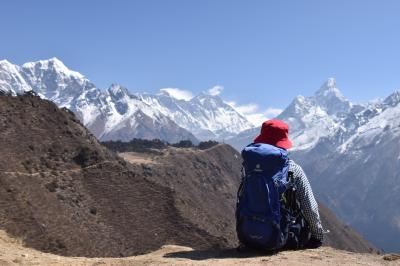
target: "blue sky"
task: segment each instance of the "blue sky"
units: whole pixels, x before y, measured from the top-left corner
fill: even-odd
[[[162,88],[177,88],[195,93],[212,88],[217,85],[223,87],[221,97],[238,105],[248,105],[248,111],[262,113],[268,108],[283,108],[297,95],[311,95],[329,77],[336,77],[338,86],[346,97],[353,101],[364,101],[379,97],[384,97],[400,87],[400,1],[381,0],[289,1],[180,0],[106,1],[2,0],[0,11],[1,26],[0,59],[6,59],[16,64],[54,57],[59,58],[70,68],[81,72],[99,87],[105,88],[114,82],[128,87],[130,91],[156,92]]]

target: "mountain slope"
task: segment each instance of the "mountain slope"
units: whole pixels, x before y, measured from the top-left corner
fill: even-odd
[[[20,72],[20,67],[12,64],[6,60],[1,60],[0,63],[0,92],[9,92],[15,95],[17,93],[22,93],[26,91],[30,91],[31,89],[29,85],[26,82]]]
[[[0,157],[0,227],[15,237],[21,238],[26,245],[43,251],[72,256],[126,256],[155,250],[165,244],[180,244],[196,248],[233,247],[237,245],[234,222],[234,212],[236,193],[240,178],[240,156],[234,149],[226,145],[220,145],[204,151],[171,148],[159,153],[124,156],[131,164],[127,164],[99,144],[93,135],[88,132],[68,110],[60,110],[51,102],[27,95],[18,97],[0,96],[0,143],[2,150]],[[373,248],[352,230],[345,227],[333,216],[322,211],[321,215],[337,226],[330,228],[335,232],[328,236],[328,242],[331,246],[369,253]]]
[[[400,123],[400,92],[395,92],[384,100],[374,101],[363,105],[351,103],[342,96],[333,79],[329,79],[313,96],[309,97],[298,96],[278,117],[288,123],[290,136],[295,146],[291,151],[291,156],[302,165],[311,181],[314,190],[320,199],[346,222],[363,234],[366,238],[379,247],[391,251],[398,251],[400,246],[400,233],[398,205],[400,201],[398,167],[399,163]],[[258,133],[259,129],[245,131],[228,141],[238,149],[251,142]]]
[[[219,145],[205,151],[197,151],[190,149],[168,149],[156,154],[147,154],[126,152],[121,154],[128,162],[132,163],[136,173],[141,173],[157,183],[175,190],[180,213],[185,217],[198,226],[212,235],[225,238],[233,245],[237,244],[234,215],[237,189],[239,185],[241,160],[240,154],[228,145]],[[330,210],[320,203],[320,212],[325,228],[331,231],[326,237],[325,244],[336,248],[359,252],[376,252],[376,249],[352,229],[339,220]],[[218,222],[210,223],[211,219]]]
[[[54,103],[27,95],[18,97],[0,96],[0,145],[2,149],[0,157],[0,227],[10,234],[23,240],[26,245],[43,251],[72,256],[126,256],[146,252],[157,249],[163,244],[170,243],[193,246],[197,248],[208,248],[227,245],[227,241],[209,234],[183,217],[176,208],[174,190],[162,186],[130,170],[126,163],[99,144],[95,137],[84,128],[69,110],[59,110]]]
[[[311,148],[317,144],[320,140],[331,136],[344,129],[342,122],[347,113],[360,108],[358,105],[354,105],[344,98],[336,85],[336,82],[332,77],[326,81],[314,95],[309,97],[297,96],[291,103],[277,118],[282,120],[288,123],[290,127],[290,136],[293,143],[293,150],[306,150]],[[227,141],[238,149],[242,149],[245,144],[251,143],[254,138],[259,132],[260,124],[256,128],[245,131]]]
[[[400,201],[400,187],[399,183],[400,177],[398,170],[400,156],[399,152],[400,148],[400,103],[397,92],[385,99],[385,105],[381,105],[375,116],[361,126],[341,145],[330,152],[324,154],[320,151],[325,150],[322,143],[306,153],[293,153],[295,157],[302,161],[305,169],[309,173],[318,194],[331,208],[351,225],[360,231],[368,239],[376,245],[388,251],[398,251],[400,246],[400,213],[397,206]]]
[[[109,89],[105,91],[99,89],[80,73],[70,70],[57,57],[52,59],[26,63],[21,66],[14,65],[5,60],[0,61],[0,91],[9,92],[14,95],[26,91],[33,90],[43,98],[53,101],[60,107],[65,107],[76,113],[80,120],[101,140],[129,140],[133,138],[157,138],[171,142],[176,142],[189,139],[197,143],[199,138],[203,140],[216,139],[224,139],[234,135],[246,129],[251,128],[252,124],[230,106],[224,102],[217,96],[213,96],[203,92],[190,100],[178,100],[164,90],[162,94],[155,95],[143,93],[130,94],[127,89],[115,84],[111,85]]]
[[[150,139],[157,138],[173,143],[183,140],[190,140],[196,143],[197,139],[189,131],[182,128],[169,118],[154,108],[128,93],[127,89],[113,83],[107,91],[102,91],[82,75],[69,69],[56,57],[48,60],[26,63],[21,67],[12,64],[4,60],[0,64],[0,91],[10,92],[14,95],[26,91],[33,90],[43,98],[53,101],[60,107],[65,107],[73,111],[87,128],[100,139],[105,140],[113,139],[128,140],[135,138],[146,138]]]
[[[252,127],[252,125],[241,115],[230,106],[224,102],[217,96],[213,96],[205,93],[201,93],[195,97],[189,100],[179,100],[172,97],[165,92],[163,94],[155,95],[141,93],[143,94],[135,94],[139,97],[146,103],[155,107],[182,127],[190,131],[198,138],[203,140],[216,139],[224,139],[232,136],[244,130]]]

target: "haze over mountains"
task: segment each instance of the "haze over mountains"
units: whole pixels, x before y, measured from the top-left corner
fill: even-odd
[[[363,104],[352,103],[343,96],[337,87],[335,79],[328,79],[314,95],[308,97],[298,96],[291,103],[278,117],[290,124],[290,136],[294,144],[291,156],[303,165],[319,198],[338,215],[358,230],[371,241],[380,248],[396,251],[400,250],[400,184],[400,91],[395,92],[384,99]],[[116,139],[129,140],[134,137],[143,138],[158,138],[171,142],[187,139],[194,141],[209,139],[224,140],[239,150],[250,142],[259,132],[259,128],[255,127],[234,109],[218,97],[203,93],[189,100],[179,100],[166,93],[156,95],[144,93],[130,94],[127,89],[115,84],[105,91],[99,89],[82,75],[69,69],[60,61],[54,58],[49,60],[27,63],[20,67],[5,61],[0,61],[0,89],[15,94],[24,91],[34,90],[44,98],[54,101],[58,106],[70,108],[90,131],[102,140]]]

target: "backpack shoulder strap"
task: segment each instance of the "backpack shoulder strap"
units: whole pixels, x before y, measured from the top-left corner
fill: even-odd
[[[296,200],[296,186],[294,180],[294,174],[292,171],[288,171],[287,178],[287,188],[284,194],[283,193],[285,207],[293,211],[294,210],[295,210],[297,205]]]

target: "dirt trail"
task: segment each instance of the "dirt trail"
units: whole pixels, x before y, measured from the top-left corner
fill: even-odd
[[[122,153],[119,153],[119,155],[127,161],[134,164],[157,164],[157,160],[156,162],[150,155],[146,156],[146,154],[133,152],[126,152]]]
[[[107,163],[111,163],[114,161],[105,160],[104,161],[84,167],[74,168],[75,169],[61,170],[57,170],[43,171],[33,172],[33,173],[17,171],[0,171],[0,173],[7,174],[27,175],[32,176],[45,174],[58,173],[68,173],[79,172],[85,169],[95,168],[100,165],[102,165]]]
[[[0,265],[4,266],[13,265],[64,265],[76,265],[80,266],[109,265],[116,266],[133,265],[137,266],[152,265],[212,265],[216,266],[239,265],[322,265],[326,266],[333,265],[400,265],[400,259],[390,261],[389,258],[396,259],[395,257],[366,254],[362,254],[336,250],[332,248],[325,247],[314,250],[292,251],[281,252],[276,255],[269,256],[265,256],[258,254],[242,254],[238,253],[234,250],[212,251],[195,251],[190,248],[171,245],[164,246],[160,249],[154,252],[148,254],[123,258],[95,258],[73,257],[65,257],[41,252],[31,249],[23,247],[19,241],[9,237],[5,232],[0,230]]]

